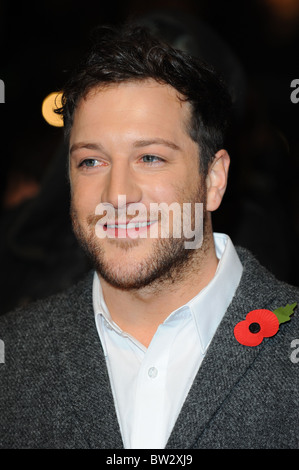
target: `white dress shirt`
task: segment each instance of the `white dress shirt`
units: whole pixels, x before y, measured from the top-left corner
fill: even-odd
[[[227,235],[215,233],[214,237],[217,257],[220,260],[215,275],[208,285],[186,304],[171,313],[168,317],[158,328],[148,348],[144,346],[131,336],[120,329],[112,320],[104,300],[99,278],[95,272],[93,286],[93,300],[97,330],[101,341],[106,359],[118,418],[125,449],[159,449],[164,448],[190,388],[216,330],[233,297],[240,280],[243,268],[232,242]]]

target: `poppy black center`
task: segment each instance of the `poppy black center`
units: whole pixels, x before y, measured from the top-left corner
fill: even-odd
[[[251,323],[249,326],[249,329],[251,333],[258,333],[261,329],[260,325],[258,324],[260,323],[253,322],[255,323]]]

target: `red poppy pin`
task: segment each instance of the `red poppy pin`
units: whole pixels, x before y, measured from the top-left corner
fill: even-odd
[[[257,346],[262,342],[264,338],[273,336],[278,332],[280,324],[289,321],[290,317],[293,313],[297,303],[290,305],[288,303],[285,307],[281,307],[273,311],[265,309],[252,310],[247,314],[246,319],[237,324],[234,329],[234,336],[239,343],[245,346]]]

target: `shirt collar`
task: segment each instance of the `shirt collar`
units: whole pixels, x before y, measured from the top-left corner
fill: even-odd
[[[116,331],[121,332],[121,330],[113,321],[111,317],[107,306],[104,299],[102,288],[97,272],[95,270],[94,274],[93,283],[93,306],[95,315],[102,315],[106,321],[112,328],[116,329]]]
[[[197,330],[203,355],[205,353],[215,332],[233,297],[241,278],[243,268],[236,251],[231,240],[227,235],[219,233],[214,233],[214,239],[217,259],[219,259],[218,267],[214,276],[207,286],[203,289],[192,299],[188,303],[171,313],[165,322],[172,320],[177,314],[188,311],[192,314]],[[108,326],[121,334],[125,333],[113,322],[104,299],[100,281],[95,271],[93,285],[93,304],[95,316],[99,314],[103,316]]]
[[[197,295],[186,304],[190,309],[194,318],[200,340],[203,354],[206,351],[233,297],[241,279],[243,268],[237,253],[229,236],[219,233],[214,233],[214,238],[216,255],[219,260],[218,266],[215,274],[213,278],[205,288],[200,291]]]

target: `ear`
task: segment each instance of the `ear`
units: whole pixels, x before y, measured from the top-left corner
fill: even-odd
[[[207,191],[207,210],[212,212],[216,210],[220,205],[226,189],[227,185],[229,165],[230,165],[230,159],[229,155],[226,150],[222,149],[216,153],[214,159],[209,168],[208,174],[206,179]]]

